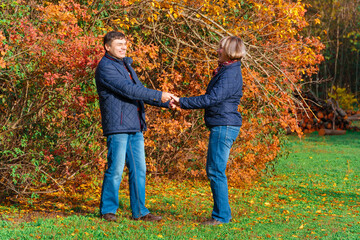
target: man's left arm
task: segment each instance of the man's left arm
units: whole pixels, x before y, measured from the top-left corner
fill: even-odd
[[[166,103],[155,101],[149,100],[145,100],[144,103],[154,106],[165,108],[170,108],[169,104],[170,102],[171,101],[164,102]]]

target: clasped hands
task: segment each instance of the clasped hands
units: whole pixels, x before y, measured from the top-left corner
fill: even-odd
[[[166,92],[162,92],[161,102],[162,101],[164,103],[168,101],[170,101],[170,103],[169,104],[171,109],[175,109],[178,105],[179,108],[180,105],[179,100],[180,98],[173,94]]]

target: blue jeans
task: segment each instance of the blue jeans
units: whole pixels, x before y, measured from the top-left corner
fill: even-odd
[[[232,145],[239,133],[241,127],[235,126],[218,126],[210,128],[210,133],[207,157],[206,171],[209,179],[213,196],[214,203],[212,215],[212,218],[224,223],[228,223],[231,218],[231,211],[228,198],[228,191],[227,178],[225,172],[227,163]]]
[[[119,204],[119,189],[122,178],[122,175],[125,163],[129,170],[129,178],[130,204],[133,218],[138,218],[146,215],[150,212],[145,206],[145,185],[146,169],[144,145],[144,138],[142,132],[133,133],[115,134],[107,136],[107,143],[108,153],[107,157],[108,165],[104,175],[101,197],[100,208],[100,214],[112,213],[116,214]]]

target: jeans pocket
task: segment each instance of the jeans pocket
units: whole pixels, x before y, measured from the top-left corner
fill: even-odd
[[[230,148],[232,147],[233,143],[236,139],[239,133],[240,129],[240,127],[236,126],[226,126],[226,131],[225,144]]]

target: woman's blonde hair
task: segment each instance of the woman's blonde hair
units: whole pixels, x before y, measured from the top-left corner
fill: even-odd
[[[246,54],[246,48],[244,43],[239,37],[235,36],[230,36],[222,38],[219,43],[220,44],[220,48],[224,49],[225,53],[229,58],[231,60],[241,60]]]

